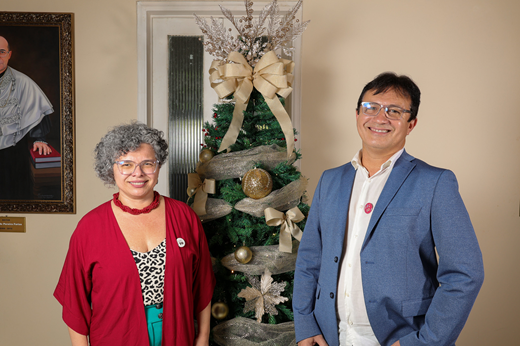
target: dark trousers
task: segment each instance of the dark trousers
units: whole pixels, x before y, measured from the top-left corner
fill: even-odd
[[[33,193],[33,184],[30,169],[30,156],[29,151],[28,134],[22,139],[16,145],[5,149],[0,149],[0,199],[5,200],[31,200],[34,198]]]

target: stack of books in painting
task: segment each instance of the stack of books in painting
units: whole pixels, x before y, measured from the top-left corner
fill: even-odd
[[[61,167],[61,156],[59,152],[53,147],[49,145],[52,151],[50,154],[46,155],[41,154],[37,151],[33,151],[31,147],[29,150],[31,157],[31,161],[35,169],[50,168]]]

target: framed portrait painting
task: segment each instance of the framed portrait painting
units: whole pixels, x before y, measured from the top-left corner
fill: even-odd
[[[73,13],[63,13],[0,12],[0,182],[0,213],[75,213],[75,165],[74,76]]]

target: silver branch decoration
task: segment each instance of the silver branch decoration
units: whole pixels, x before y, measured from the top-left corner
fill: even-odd
[[[279,14],[278,4],[276,0],[265,6],[257,19],[253,18],[253,0],[245,0],[246,15],[236,19],[231,11],[220,5],[223,15],[230,21],[237,32],[236,36],[232,36],[232,28],[226,29],[222,21],[211,17],[211,25],[194,13],[196,23],[207,38],[204,43],[206,51],[217,59],[227,62],[228,54],[235,51],[243,54],[249,64],[254,67],[264,54],[269,51],[282,51],[286,56],[291,56],[294,48],[290,46],[291,42],[303,33],[310,21],[300,22],[295,15],[302,5],[303,0],[299,0],[291,10],[284,15]]]

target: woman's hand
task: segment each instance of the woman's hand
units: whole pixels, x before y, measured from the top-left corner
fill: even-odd
[[[80,334],[75,331],[69,327],[69,334],[71,339],[72,345],[73,346],[88,346],[88,343],[87,336]]]
[[[196,337],[194,346],[209,346],[209,336],[206,338],[201,337],[200,333],[197,337]]]
[[[211,301],[201,312],[197,314],[198,334],[195,340],[194,346],[208,346],[209,344],[210,325],[211,309]]]

